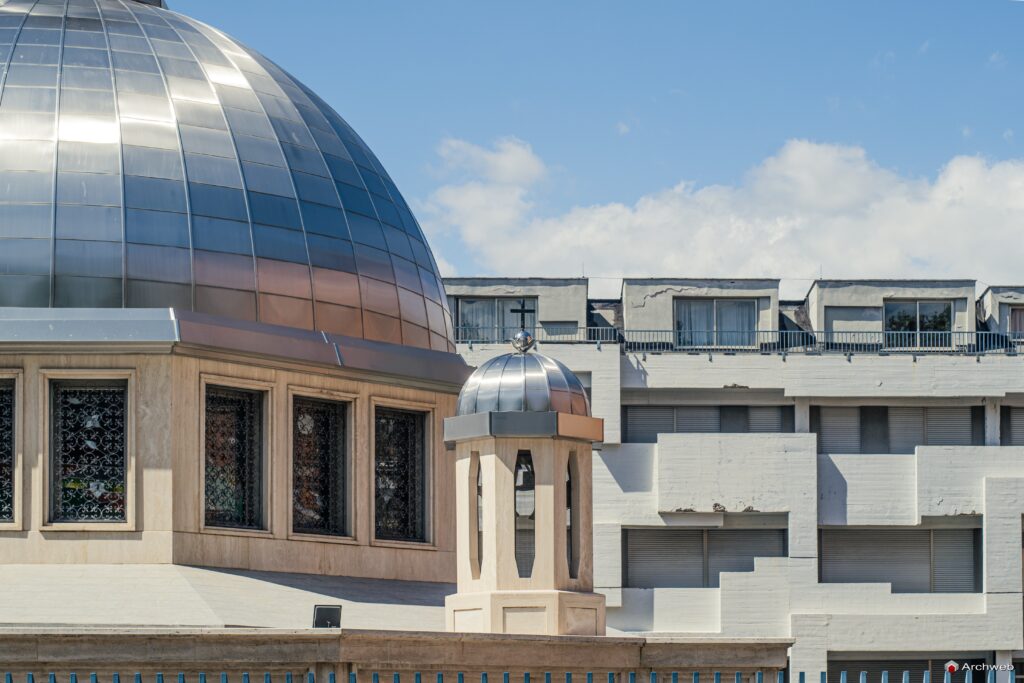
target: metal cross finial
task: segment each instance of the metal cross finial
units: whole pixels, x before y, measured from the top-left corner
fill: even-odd
[[[519,309],[512,309],[509,311],[513,314],[519,314],[521,330],[525,330],[526,314],[536,313],[535,309],[526,309],[526,299],[518,299]]]

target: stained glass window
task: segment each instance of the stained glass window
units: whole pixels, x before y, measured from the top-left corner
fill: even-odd
[[[347,535],[346,418],[348,405],[344,403],[296,397],[293,407],[293,532],[342,536]]]
[[[0,384],[0,522],[14,522],[14,422],[15,408],[14,385],[10,382]]]
[[[375,419],[375,534],[377,539],[422,542],[426,542],[426,473],[425,450],[425,415],[421,413],[387,408],[377,408]]]
[[[53,382],[51,386],[51,522],[124,522],[126,518],[127,383],[123,381],[94,381],[69,380]]]
[[[211,386],[206,387],[205,444],[205,522],[207,526],[246,529],[263,529],[263,435],[263,392]]]

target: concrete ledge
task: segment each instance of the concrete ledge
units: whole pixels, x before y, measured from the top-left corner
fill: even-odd
[[[207,629],[83,628],[0,628],[0,662],[13,674],[54,672],[61,676],[72,671],[166,673],[291,671],[297,673],[313,670],[320,676],[332,671],[433,672],[614,672],[682,669],[708,671],[776,671],[784,668],[791,639],[661,638],[513,635],[355,630]]]

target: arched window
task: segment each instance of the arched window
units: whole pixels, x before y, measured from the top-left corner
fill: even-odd
[[[531,451],[518,451],[514,475],[515,511],[515,555],[519,578],[528,578],[532,576],[535,554],[535,513],[536,509],[534,468]]]
[[[565,474],[566,490],[566,507],[567,559],[569,575],[572,579],[578,578],[579,569],[580,537],[578,469],[577,453],[573,451],[569,455]]]

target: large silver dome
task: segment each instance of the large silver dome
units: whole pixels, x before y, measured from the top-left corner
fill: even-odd
[[[451,320],[437,266],[410,209],[374,154],[335,111],[282,69],[213,28],[160,7],[133,0],[0,0],[0,307],[170,307],[453,352]]]
[[[509,353],[491,359],[480,366],[466,382],[459,396],[457,414],[461,416],[489,412],[557,412],[590,417],[590,405],[584,386],[577,376],[561,362],[537,353]]]

